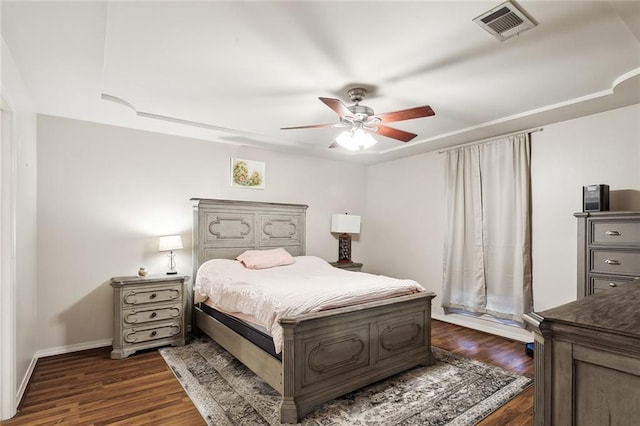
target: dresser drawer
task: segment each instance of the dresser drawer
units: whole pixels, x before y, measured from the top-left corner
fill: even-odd
[[[176,285],[172,286],[147,287],[128,289],[123,292],[123,304],[125,307],[153,303],[169,302],[181,300],[182,294],[182,285]]]
[[[635,277],[622,278],[624,277],[590,277],[591,285],[591,289],[593,294],[597,293],[601,291],[617,287],[619,286],[633,281]]]
[[[123,340],[125,345],[130,344],[130,345],[157,340],[172,338],[181,334],[182,330],[181,324],[178,322],[173,322],[153,326],[141,327],[136,327],[123,331]]]
[[[176,304],[171,306],[142,308],[126,309],[123,312],[123,321],[125,326],[147,323],[157,321],[170,320],[178,318],[181,318],[182,309],[181,305]]]
[[[592,272],[629,275],[640,275],[640,252],[635,251],[600,250],[596,249],[591,251],[591,263],[590,268]]]
[[[593,221],[592,223],[591,244],[598,244],[625,245],[640,245],[640,221],[628,221],[624,222],[618,221]]]

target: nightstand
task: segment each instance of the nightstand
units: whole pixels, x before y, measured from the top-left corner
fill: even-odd
[[[139,350],[168,345],[179,346],[185,344],[185,320],[186,298],[185,283],[189,277],[181,275],[155,275],[146,277],[131,276],[111,278],[110,284],[114,290],[114,332],[113,349],[111,353],[111,359],[120,359],[125,358]]]
[[[354,262],[350,263],[349,263],[330,262],[331,265],[337,268],[344,269],[350,271],[361,272],[361,271],[363,264]]]

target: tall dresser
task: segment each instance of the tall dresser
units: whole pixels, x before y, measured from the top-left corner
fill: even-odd
[[[581,212],[573,214],[578,220],[577,296],[580,298],[594,294],[606,289],[616,287],[640,277],[640,212],[626,211],[608,211],[604,212]]]

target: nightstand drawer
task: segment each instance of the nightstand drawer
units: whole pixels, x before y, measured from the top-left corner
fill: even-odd
[[[181,300],[182,294],[182,285],[176,285],[168,287],[167,286],[159,287],[148,287],[131,289],[127,289],[123,294],[123,304],[126,306],[132,306],[150,303],[172,302],[173,301]]]
[[[130,344],[136,344],[156,340],[172,338],[181,334],[182,330],[181,324],[178,322],[174,322],[148,327],[136,327],[123,331],[123,340],[125,345]]]
[[[605,244],[628,245],[640,245],[640,221],[630,221],[626,222],[614,221],[592,221],[592,244]]]
[[[123,310],[123,321],[125,326],[129,325],[142,324],[156,321],[169,320],[181,318],[182,310],[182,305],[170,305],[172,306],[160,307],[151,307],[146,309],[142,308],[132,309],[127,309]]]
[[[591,272],[607,273],[631,275],[640,275],[640,252],[634,251],[595,250],[592,250],[591,255]]]

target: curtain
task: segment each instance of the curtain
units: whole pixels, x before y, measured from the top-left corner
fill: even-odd
[[[531,242],[530,165],[531,156],[529,134],[524,133],[482,144],[451,150],[446,153],[445,177],[445,193],[446,223],[444,252],[442,305],[446,311],[459,310],[480,314],[489,314],[496,317],[522,323],[522,314],[532,310]]]

